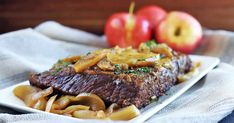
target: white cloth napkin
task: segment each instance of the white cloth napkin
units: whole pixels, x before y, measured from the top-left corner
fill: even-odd
[[[89,34],[83,36],[81,35],[72,40],[73,43],[69,43],[69,39],[66,39],[68,34],[67,33],[71,34],[70,31],[74,31],[72,34],[77,34],[75,28],[67,32],[63,29],[64,37],[56,38],[66,40],[66,42],[57,40],[53,40],[31,29],[26,29],[5,34],[0,36],[0,89],[11,85],[27,79],[28,72],[33,71],[37,71],[39,72],[47,69],[60,58],[66,57],[72,55],[84,53],[96,49],[95,47],[87,46],[74,43],[74,41],[79,42],[78,38],[83,40],[80,43],[84,44],[84,42]],[[225,63],[221,63],[218,67],[210,72],[205,79],[202,80],[184,94],[145,122],[170,123],[170,122],[177,123],[185,123],[189,122],[196,123],[210,123],[217,122],[230,113],[234,108],[234,67]],[[62,119],[58,117],[42,114],[30,114],[18,115],[0,114],[0,122],[19,123],[23,123],[28,122],[32,123],[55,122],[75,122],[66,119]],[[36,30],[48,36],[52,33],[56,33],[52,35],[60,35],[55,31],[60,29],[69,28],[60,25],[55,22],[48,22],[40,25],[40,30],[37,26]],[[51,29],[49,33],[41,30],[49,29],[51,23],[54,26],[56,30]],[[99,121],[90,120],[88,122],[97,122]],[[105,122],[111,122],[110,120]]]
[[[78,29],[74,29],[69,27],[64,26],[56,22],[52,21],[47,21],[37,26],[35,29],[36,30],[41,33],[49,37],[60,40],[72,42],[88,45],[91,45],[97,47],[106,47],[108,46],[104,39],[104,38],[98,36],[84,31]]]

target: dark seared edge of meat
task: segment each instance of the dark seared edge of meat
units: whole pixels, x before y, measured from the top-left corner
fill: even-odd
[[[122,74],[118,75],[110,74],[103,72],[98,72],[92,71],[94,72],[75,73],[74,68],[70,67],[65,68],[55,75],[51,75],[51,70],[38,74],[34,74],[30,75],[29,80],[31,85],[36,86],[42,88],[53,87],[57,91],[63,94],[76,95],[83,92],[93,93],[101,97],[107,104],[116,103],[123,107],[132,104],[136,105],[136,107],[141,108],[145,106],[150,103],[150,100],[152,96],[158,97],[162,95],[174,85],[176,84],[178,74],[183,74],[189,70],[191,66],[191,61],[189,57],[185,55],[178,55],[171,61],[173,66],[168,68],[162,67],[155,68],[152,72],[148,73],[143,73],[139,75],[135,76],[130,76],[126,74]]]

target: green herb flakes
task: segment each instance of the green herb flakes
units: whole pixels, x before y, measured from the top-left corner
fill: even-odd
[[[143,58],[139,58],[141,59],[138,59],[138,61],[145,61],[147,59]]]
[[[114,74],[120,74],[122,71],[122,69],[120,65],[118,64],[116,64],[114,65],[116,70],[115,69]]]
[[[64,62],[63,61],[62,66],[67,67],[72,63],[68,62]]]
[[[52,70],[51,75],[53,75],[53,76],[57,74],[59,72],[64,68],[69,66],[71,63],[70,62],[66,62],[62,60],[58,60],[56,64],[53,65],[53,72]]]
[[[61,67],[57,67],[55,68],[54,69],[52,73],[51,71],[51,75],[54,76],[55,75],[63,69]]]
[[[138,73],[139,72],[148,73],[150,72],[150,68],[148,67],[140,67],[142,68],[137,68]]]
[[[120,65],[118,64],[116,64],[114,65],[117,70],[121,70],[122,69]]]
[[[62,60],[58,60],[58,62],[54,65],[55,67],[60,66],[66,67],[71,64],[70,62],[66,62]]]
[[[91,52],[89,52],[86,54],[87,56],[91,54]]]
[[[146,41],[146,46],[150,48],[153,46],[156,46],[156,44],[155,40],[151,40],[147,42]]]
[[[122,73],[127,74],[132,74],[139,75],[137,74],[144,72],[142,73],[147,73],[151,72],[151,69],[148,67],[141,67],[136,69],[122,70],[121,66],[118,64],[113,65],[115,66],[115,69],[114,74],[118,75],[118,74]]]
[[[132,69],[124,71],[125,74],[131,74],[129,73],[137,74],[137,71],[136,71]]]

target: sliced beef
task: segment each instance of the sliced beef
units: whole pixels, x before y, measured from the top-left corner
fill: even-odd
[[[117,75],[112,72],[104,71],[100,71],[92,69],[87,70],[81,73],[76,73],[72,67],[65,67],[57,73],[55,75],[53,69],[42,73],[36,74],[31,74],[29,80],[31,85],[36,86],[42,88],[52,87],[58,92],[64,94],[73,95],[77,95],[82,92],[93,93],[101,97],[107,104],[116,103],[123,107],[132,104],[139,108],[143,107],[150,103],[151,97],[154,96],[158,97],[162,95],[174,85],[176,84],[178,75],[186,73],[190,69],[191,65],[191,61],[189,57],[185,55],[175,55],[169,62],[172,65],[162,65],[158,67],[151,68],[152,70],[151,72],[147,73],[142,72],[142,73],[136,75],[130,74],[119,74]]]

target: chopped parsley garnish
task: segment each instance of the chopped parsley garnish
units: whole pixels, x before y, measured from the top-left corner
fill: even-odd
[[[55,76],[56,74],[56,72],[51,72],[50,75]]]
[[[58,60],[58,62],[54,65],[57,66],[62,66],[66,67],[71,64],[70,62],[66,62],[62,60]]]
[[[150,72],[150,68],[148,67],[140,67],[142,68],[137,68],[137,71],[141,72],[148,73]]]
[[[118,64],[116,64],[114,65],[117,70],[121,70],[122,69],[120,65]]]
[[[147,73],[151,72],[151,69],[148,67],[142,67],[135,69],[137,70],[132,69],[126,70],[122,70],[121,66],[118,64],[116,64],[114,65],[116,70],[115,69],[114,74],[118,75],[118,74],[122,73],[127,74],[133,74],[138,75],[140,73]]]
[[[156,44],[155,40],[151,40],[147,42],[146,41],[146,46],[150,48],[151,47],[156,45]]]
[[[137,74],[137,71],[136,71],[132,69],[124,71],[125,74],[131,74],[129,73]]]
[[[52,72],[51,73],[52,76],[56,75],[58,72],[62,70],[62,68],[61,67],[57,67],[53,69],[55,70]]]
[[[70,62],[66,62],[62,60],[58,60],[58,61],[55,65],[54,63],[53,70],[51,73],[51,75],[55,76],[53,75],[55,75],[63,69],[61,68],[68,67],[71,63]]]
[[[92,53],[90,52],[89,52],[85,55],[90,55]]]
[[[118,64],[116,64],[114,65],[116,70],[115,69],[114,74],[120,74],[122,70],[121,66]]]
[[[67,67],[72,63],[68,62],[64,62],[63,61],[62,66]]]
[[[59,59],[56,64],[61,64],[63,61],[64,60]]]
[[[59,68],[55,68],[55,72],[58,72],[63,69],[60,67]]]
[[[141,59],[138,59],[138,61],[145,61],[147,59],[143,58],[139,58]]]

